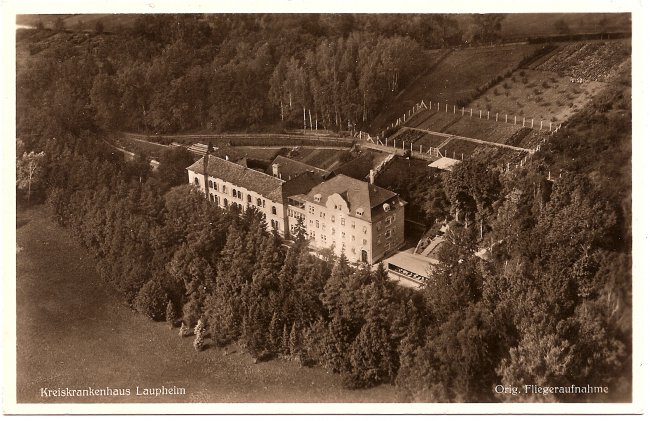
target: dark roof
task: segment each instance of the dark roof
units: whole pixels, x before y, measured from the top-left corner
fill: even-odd
[[[283,197],[282,188],[284,181],[259,171],[247,168],[234,162],[213,156],[207,155],[208,160],[207,171],[208,175],[230,182],[236,185],[258,193],[267,198],[276,202],[282,202]],[[202,174],[204,173],[204,156],[186,169]]]
[[[283,180],[253,169],[244,167],[240,164],[217,157],[208,155],[208,166],[207,171],[209,175],[256,192],[265,197],[276,202],[282,203],[284,199],[289,196],[304,193],[308,191],[322,181],[321,177],[311,172],[304,173],[288,181]],[[203,167],[204,159],[203,157],[186,169],[203,175]]]
[[[273,168],[273,164],[278,164],[279,166],[280,177],[284,180],[289,180],[301,174],[308,172],[312,172],[317,175],[323,180],[331,175],[331,171],[327,171],[283,156],[277,156],[273,161],[271,167],[270,165],[266,173],[272,174]]]
[[[396,193],[390,191],[369,183],[355,179],[345,175],[338,175],[333,178],[319,184],[314,187],[307,193],[300,196],[300,199],[313,203],[324,205],[330,195],[337,193],[345,199],[350,209],[350,215],[357,217],[356,210],[360,208],[365,212],[359,218],[369,221],[374,213],[373,209],[392,199],[391,205],[397,206],[402,203]],[[317,194],[321,195],[320,202],[316,202],[313,197]]]

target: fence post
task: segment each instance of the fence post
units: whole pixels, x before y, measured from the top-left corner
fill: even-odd
[[[522,127],[525,126],[525,117],[523,117],[522,123]]]
[[[448,109],[448,105],[446,102],[445,107],[445,111],[447,114]]]
[[[464,106],[462,109],[462,116],[464,116],[465,108]]]
[[[420,145],[420,154],[422,154],[422,145]]]
[[[498,121],[498,119],[499,113],[496,113],[496,116],[495,121],[499,122]]]
[[[508,116],[506,113],[505,121],[507,124],[508,120]]]
[[[410,150],[412,153],[413,149],[413,144],[411,141],[410,146]]]
[[[487,116],[488,121],[490,117],[490,112],[488,109]]]
[[[517,123],[517,117],[515,114],[514,121],[515,126]]]
[[[395,150],[396,148],[396,140],[394,139],[393,142],[393,146]]]
[[[479,117],[481,120],[482,116],[482,110],[479,110]]]
[[[437,106],[437,111],[440,111],[440,105],[438,101]]]
[[[456,112],[456,106],[454,103],[453,111],[454,115]]]
[[[461,160],[464,160],[464,153],[461,153]]]
[[[549,131],[553,130],[552,129],[552,122],[549,122]]]
[[[473,110],[471,107],[470,109],[470,118],[471,118],[473,114]]]
[[[453,151],[453,159],[455,159],[455,151]]]
[[[542,130],[543,126],[542,128],[543,120],[541,120],[540,123],[540,130]]]
[[[532,118],[531,121],[531,128],[533,128],[534,120],[534,118]]]
[[[404,151],[405,147],[405,141],[402,141],[402,148]]]

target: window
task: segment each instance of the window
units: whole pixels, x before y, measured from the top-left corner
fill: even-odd
[[[316,228],[319,228],[320,227],[320,223],[317,219],[316,221]]]
[[[261,206],[262,204],[262,200],[259,198],[257,198],[257,206]]]
[[[335,216],[332,215],[331,218],[331,222],[334,223],[335,223]]]
[[[273,215],[277,215],[277,211],[275,205],[274,207],[273,205],[271,210]]]
[[[214,188],[218,191],[219,190],[219,186],[215,181],[213,184]]]
[[[392,230],[388,230],[387,232],[386,230],[385,236],[387,239],[391,237],[392,233]]]
[[[318,194],[314,195],[314,201],[318,203],[320,203],[321,197],[322,197],[321,194]]]
[[[324,212],[320,212],[320,217],[323,218],[325,217],[325,213]]]
[[[343,218],[341,218],[341,225],[344,226],[345,226],[345,219]]]
[[[353,242],[356,241],[355,235],[353,235],[352,234],[351,239]]]
[[[345,232],[341,232],[341,238],[344,239],[345,239]]]
[[[224,200],[224,207],[228,207],[228,201],[225,197]]]
[[[225,193],[227,192],[227,188],[226,185],[223,185],[222,188],[222,192]]]
[[[310,214],[314,214],[314,208],[313,206],[309,206],[309,212]]]
[[[237,193],[236,189],[233,188],[232,191],[232,195],[233,197],[237,197]]]
[[[212,202],[214,202],[214,196],[211,192],[209,195],[211,203]]]
[[[199,181],[198,177],[195,177],[194,179],[194,183],[197,187],[199,185]]]
[[[265,200],[262,200],[262,207],[265,207]]]
[[[210,180],[209,179],[208,184],[211,189],[213,187],[213,183],[212,180]]]
[[[356,215],[359,216],[363,216],[364,212],[363,208],[357,208],[356,211]]]
[[[309,221],[309,225],[313,225],[313,220],[310,219]]]
[[[336,232],[334,228],[331,229],[331,234],[334,235],[335,235],[335,231]]]
[[[247,197],[247,202],[250,203],[252,202],[252,198],[250,194],[248,194]]]
[[[356,254],[356,250],[357,249],[353,248],[351,250],[353,254]]]
[[[241,191],[237,191],[237,198],[241,200],[242,199],[242,195]]]

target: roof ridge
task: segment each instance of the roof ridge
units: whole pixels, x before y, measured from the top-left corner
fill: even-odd
[[[279,178],[251,168],[244,166],[232,161],[221,158],[217,156],[209,155],[206,156],[211,157],[212,157],[239,167],[243,169],[244,170],[250,170],[255,172],[255,173],[263,175],[272,179],[277,180],[281,183],[279,184],[284,184],[286,181]],[[208,158],[208,166],[209,164],[210,158],[209,160]]]

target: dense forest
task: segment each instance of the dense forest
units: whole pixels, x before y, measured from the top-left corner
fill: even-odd
[[[259,359],[286,358],[305,365],[319,365],[341,374],[345,387],[362,388],[384,383],[396,384],[404,400],[441,402],[544,401],[626,401],[631,399],[632,362],[631,301],[631,109],[629,88],[613,85],[579,113],[523,167],[504,173],[487,163],[467,159],[442,178],[445,201],[451,205],[449,216],[465,223],[453,225],[424,291],[402,290],[389,281],[384,268],[353,267],[340,255],[318,260],[308,253],[303,228],[297,228],[291,245],[286,246],[255,212],[222,211],[184,182],[183,168],[192,157],[179,150],[166,154],[157,173],[151,173],[145,160],[123,163],[102,140],[101,130],[111,128],[165,131],[198,129],[212,122],[225,129],[257,124],[286,106],[284,117],[302,123],[303,104],[330,126],[362,121],[364,110],[370,116],[394,84],[419,71],[417,63],[390,63],[395,54],[430,46],[427,41],[396,30],[390,35],[356,30],[360,19],[311,17],[303,22],[285,17],[243,16],[219,17],[219,26],[197,17],[143,17],[130,36],[92,34],[96,43],[78,42],[79,34],[54,35],[37,30],[19,35],[20,41],[43,48],[42,37],[53,43],[29,58],[30,65],[17,70],[18,145],[17,166],[19,203],[44,200],[58,222],[69,229],[95,257],[101,276],[121,293],[126,303],[154,320],[166,320],[185,334],[196,333],[195,345],[200,351],[207,340],[219,345],[236,342]],[[608,395],[497,394],[497,385],[608,386]],[[484,260],[474,253],[483,246],[491,251]],[[380,60],[382,65],[362,66],[364,60]],[[342,89],[350,76],[350,90]]]

